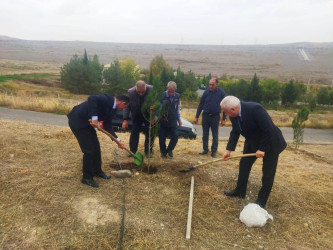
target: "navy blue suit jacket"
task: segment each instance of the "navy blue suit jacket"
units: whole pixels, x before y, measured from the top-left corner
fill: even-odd
[[[230,117],[232,124],[232,130],[230,133],[230,137],[227,146],[227,150],[234,151],[238,141],[240,134],[245,137],[245,141],[243,153],[253,153],[259,150],[265,152],[265,157],[269,157],[269,155],[274,154],[278,154],[282,152],[286,147],[286,142],[279,128],[275,126],[269,115],[264,108],[260,104],[253,102],[241,102],[241,109],[242,127],[242,131],[240,128],[237,121],[236,117]]]
[[[112,119],[116,112],[116,109],[113,109],[114,104],[115,100],[111,95],[107,94],[103,94],[99,95],[93,95],[88,97],[88,100],[74,107],[71,112],[67,115],[69,119],[69,122],[73,128],[79,129],[91,126],[88,120],[92,118],[92,116],[98,116],[98,121],[104,121],[103,125],[104,129],[109,132],[117,138],[117,135],[113,132],[112,127]]]

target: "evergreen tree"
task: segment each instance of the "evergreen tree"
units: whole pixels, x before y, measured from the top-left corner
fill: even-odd
[[[100,93],[102,84],[102,79],[101,75],[102,75],[103,66],[99,63],[98,59],[93,61],[89,61],[86,50],[85,50],[83,58],[79,58],[76,54],[71,58],[69,63],[65,64],[61,69],[60,76],[61,74],[61,82],[63,87],[71,92],[79,94],[96,94]]]
[[[240,100],[245,101],[247,101],[250,85],[245,79],[239,79],[235,84],[235,96],[237,96]]]
[[[251,101],[259,103],[261,102],[261,97],[262,93],[259,83],[259,79],[256,75],[256,73],[255,73],[251,81],[250,86],[248,92],[248,101]]]
[[[106,85],[103,92],[108,93],[114,95],[122,94],[127,92],[128,86],[123,86],[124,79],[123,72],[120,66],[120,62],[116,59],[113,63],[110,63],[110,68],[107,69],[103,71],[103,77],[105,81]]]
[[[305,123],[306,120],[308,119],[309,111],[306,107],[302,107],[304,108],[300,109],[295,117],[292,122],[293,133],[293,138],[295,145],[296,150],[303,141],[303,138]]]
[[[153,84],[154,79],[152,71],[152,68],[150,67],[149,81],[148,84],[151,85]]]
[[[292,79],[288,83],[283,86],[282,91],[281,97],[282,105],[290,105],[294,103],[296,101],[297,97],[297,90],[295,85]]]
[[[85,48],[84,52],[83,63],[86,65],[88,65],[89,59],[88,61],[88,56]]]
[[[328,105],[330,103],[330,99],[328,91],[329,90],[325,87],[320,87],[317,94],[317,100],[318,104]]]
[[[266,79],[262,81],[261,80],[260,84],[262,91],[262,102],[265,104],[274,104],[280,101],[280,95],[281,91],[280,82],[276,81],[278,80],[270,79]]]

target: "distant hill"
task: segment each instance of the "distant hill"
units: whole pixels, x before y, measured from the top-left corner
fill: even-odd
[[[0,35],[0,40],[8,40],[6,41],[13,40],[22,40],[20,39],[11,37],[2,35]]]
[[[29,62],[29,67],[34,67],[31,62],[46,63],[58,69],[64,64],[70,61],[71,57],[76,54],[82,56],[85,49],[90,57],[97,54],[101,63],[108,64],[116,59],[131,58],[143,69],[148,69],[151,61],[156,55],[162,55],[169,65],[175,69],[179,67],[186,72],[190,70],[198,75],[206,75],[210,73],[215,76],[221,76],[225,74],[235,79],[243,78],[249,80],[256,74],[260,79],[273,78],[286,83],[290,79],[311,84],[315,83],[331,85],[333,80],[333,43],[315,43],[303,42],[284,44],[256,45],[191,45],[169,44],[148,44],[72,41],[43,41],[18,39],[0,35],[0,63],[10,60]]]

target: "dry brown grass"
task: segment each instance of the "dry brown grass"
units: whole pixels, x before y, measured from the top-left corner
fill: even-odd
[[[22,81],[10,81],[6,82],[7,86],[11,87],[9,91],[0,92],[0,106],[5,106],[10,108],[52,113],[63,114],[69,113],[74,106],[84,101],[87,97],[86,95],[75,95],[71,94],[67,91],[61,88],[53,85],[52,79],[42,79],[44,85],[29,83]],[[52,86],[44,86],[46,85],[50,85]]]
[[[333,112],[331,111],[327,111],[323,114],[310,114],[308,119],[305,124],[306,128],[320,128],[324,129],[333,128]],[[279,127],[291,127],[292,122],[297,113],[291,112],[284,112],[271,110],[267,110],[274,123]],[[185,108],[181,110],[181,116],[187,119],[193,123],[194,119],[196,113],[196,109],[190,108]],[[202,120],[202,116],[201,114],[197,123],[201,124]],[[228,118],[227,121],[226,126],[231,126],[231,122]]]
[[[234,187],[237,176],[237,160],[232,160],[208,165],[186,174],[177,171],[197,162],[211,160],[210,156],[198,156],[202,146],[199,139],[192,141],[180,139],[173,160],[162,160],[159,156],[157,147],[152,162],[158,169],[157,174],[151,175],[136,170],[131,158],[127,158],[125,152],[117,150],[123,167],[132,169],[136,174],[131,178],[126,180],[126,207],[124,249],[255,249],[261,246],[267,249],[331,249],[333,242],[333,176],[332,161],[332,145],[307,145],[305,150],[317,149],[316,153],[324,157],[325,161],[308,153],[304,153],[287,149],[281,155],[274,186],[266,208],[274,217],[274,221],[261,228],[248,228],[238,220],[239,213],[247,203],[254,201],[261,184],[261,165],[258,161],[253,168],[248,185],[247,199],[243,200],[229,198],[223,195],[223,190]],[[94,189],[80,183],[81,171],[81,153],[76,140],[69,128],[24,123],[0,120],[0,161],[1,167],[0,184],[0,249],[117,249],[122,211],[122,181],[118,179],[105,180],[97,179],[100,188]],[[101,145],[104,171],[108,173],[117,166],[113,153],[115,146],[105,134],[99,134]],[[185,235],[190,183],[191,175],[195,175],[194,203],[191,240],[186,240]],[[226,140],[221,138],[219,155],[225,146]],[[123,140],[128,141],[128,134],[119,134]],[[143,139],[141,135],[139,149],[142,153]],[[241,142],[236,149],[240,153],[242,146]]]

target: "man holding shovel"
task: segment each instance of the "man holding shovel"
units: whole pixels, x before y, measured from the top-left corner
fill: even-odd
[[[226,96],[221,103],[221,108],[226,115],[229,116],[232,124],[232,129],[223,159],[227,161],[230,156],[232,151],[234,151],[240,135],[244,136],[245,138],[243,153],[256,153],[256,156],[241,158],[239,166],[239,174],[236,188],[233,190],[227,190],[224,192],[226,196],[245,198],[248,179],[253,164],[257,158],[263,158],[263,165],[262,170],[263,174],[262,179],[262,186],[258,194],[258,197],[256,203],[264,209],[273,185],[279,155],[286,147],[286,142],[279,128],[275,126],[267,112],[260,104],[253,102],[241,102],[237,97],[231,96]]]
[[[125,145],[117,136],[112,129],[112,119],[116,112],[116,110],[122,110],[128,106],[129,100],[128,96],[124,95],[120,95],[115,98],[108,94],[103,94],[99,95],[93,95],[88,97],[88,100],[74,107],[71,112],[67,115],[69,119],[69,125],[72,131],[79,143],[81,150],[83,153],[83,177],[81,183],[97,188],[98,184],[92,179],[95,176],[105,179],[110,179],[110,176],[104,173],[101,168],[102,163],[101,158],[100,144],[97,136],[95,128],[97,128],[99,121],[103,121],[103,125],[104,129],[113,135],[120,143],[118,144],[119,148],[125,149]]]

